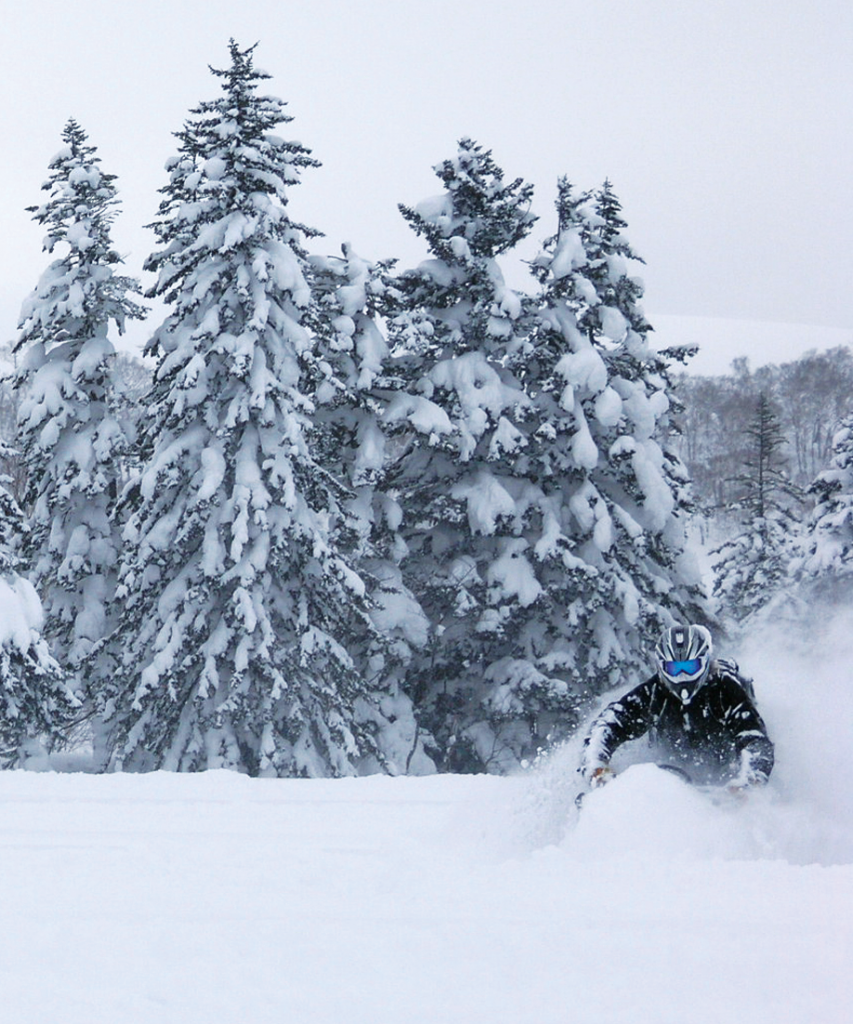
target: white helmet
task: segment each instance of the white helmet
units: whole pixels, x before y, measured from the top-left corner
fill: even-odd
[[[658,674],[662,683],[685,704],[689,703],[706,681],[710,672],[712,651],[712,642],[709,630],[704,626],[687,624],[666,629],[662,635],[655,650]]]

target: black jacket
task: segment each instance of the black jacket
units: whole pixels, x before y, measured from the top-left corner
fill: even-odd
[[[753,702],[751,683],[740,676],[734,662],[720,660],[712,663],[709,678],[689,704],[684,704],[655,675],[604,709],[594,721],[585,743],[581,770],[586,776],[597,767],[608,764],[616,749],[624,743],[647,734],[654,751],[654,759],[683,769],[699,784],[762,783],[767,781],[774,763],[774,750],[764,723]]]

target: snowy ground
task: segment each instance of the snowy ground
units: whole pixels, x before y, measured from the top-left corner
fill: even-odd
[[[742,806],[718,806],[653,767],[637,765],[588,799],[578,819],[573,807],[575,747],[567,747],[521,778],[373,778],[335,781],[253,780],[231,774],[120,776],[18,773],[0,774],[0,885],[0,979],[4,1022],[35,1024],[265,1024],[444,1024],[534,1024],[597,1021],[618,1024],[847,1024],[853,997],[853,801],[851,797],[851,632],[843,622],[828,628],[829,659],[786,648],[780,639],[742,652],[741,661],[754,675],[780,762],[771,787]]]

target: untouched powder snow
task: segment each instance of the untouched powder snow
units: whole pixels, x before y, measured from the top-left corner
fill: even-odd
[[[780,759],[770,787],[741,805],[716,804],[653,766],[634,764],[575,811],[577,740],[515,778],[448,776],[327,780],[253,780],[232,773],[123,775],[0,773],[3,816],[0,832],[0,935],[4,1020],[57,1024],[246,1024],[445,1024],[532,1024],[600,1021],[621,1024],[847,1024],[853,992],[853,769],[850,765],[850,619],[825,627],[818,658],[771,637],[737,654],[755,683]]]

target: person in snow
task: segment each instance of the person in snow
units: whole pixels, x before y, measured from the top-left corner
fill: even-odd
[[[681,771],[694,783],[726,786],[735,791],[766,783],[774,764],[774,747],[755,705],[751,681],[741,675],[735,661],[712,658],[711,632],[702,625],[683,625],[666,629],[655,649],[656,674],[607,707],[597,716],[585,741],[580,771],[591,788],[604,784],[615,774],[609,764],[616,749],[626,742],[648,734],[656,762]]]

